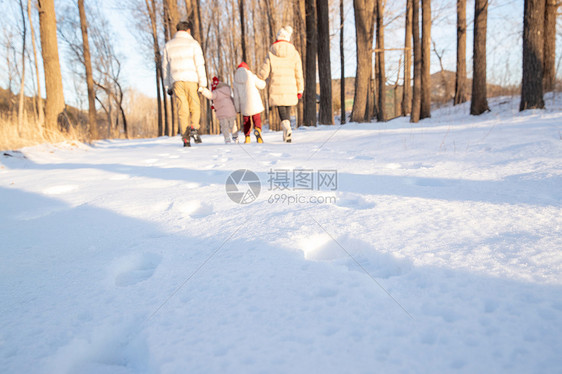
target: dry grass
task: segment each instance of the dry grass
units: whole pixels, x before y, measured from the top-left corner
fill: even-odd
[[[22,124],[21,128],[18,128],[18,121],[16,113],[2,113],[0,116],[0,150],[4,151],[9,150],[17,150],[28,146],[32,146],[45,143],[57,143],[67,141],[78,141],[80,142],[87,141],[87,136],[80,131],[72,127],[68,132],[63,132],[48,130],[41,127],[36,122],[25,119]]]

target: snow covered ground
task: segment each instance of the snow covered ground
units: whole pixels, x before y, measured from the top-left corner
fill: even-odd
[[[43,145],[0,156],[0,373],[522,373],[562,373],[562,98],[547,97],[548,110],[519,113],[517,100],[502,98],[491,101],[492,112],[478,117],[467,116],[468,106],[435,110],[432,118],[413,125],[406,120],[295,130],[293,144],[282,144],[280,133],[264,132],[265,144],[224,145],[221,136],[203,136],[204,143],[185,150],[179,138],[101,141],[92,146],[80,144]],[[252,203],[240,204],[231,201],[224,185],[232,173],[242,168],[259,176],[260,195]],[[256,183],[246,174],[237,189],[256,192]]]

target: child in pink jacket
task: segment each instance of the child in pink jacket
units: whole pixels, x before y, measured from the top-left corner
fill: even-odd
[[[226,144],[233,142],[238,143],[238,129],[236,123],[236,112],[233,100],[231,94],[231,90],[229,85],[220,81],[218,77],[213,77],[212,82],[212,92],[205,88],[200,88],[199,92],[208,99],[212,100],[214,110],[219,121],[222,133]]]

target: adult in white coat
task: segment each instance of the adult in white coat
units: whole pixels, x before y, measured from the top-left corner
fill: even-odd
[[[269,102],[271,106],[277,107],[281,121],[283,132],[283,140],[286,142],[291,142],[291,128],[290,123],[291,107],[297,105],[298,101],[302,96],[304,89],[304,84],[301,58],[294,45],[290,42],[293,29],[289,26],[285,26],[280,29],[277,35],[277,41],[271,45],[265,61],[258,72],[258,77],[264,80],[269,77],[270,81],[269,94]]]
[[[193,137],[196,143],[200,143],[201,139],[198,133],[200,125],[200,103],[198,93],[198,87],[207,87],[207,82],[204,58],[200,44],[191,36],[192,24],[190,21],[181,21],[176,26],[177,32],[171,40],[166,43],[163,53],[163,64],[165,84],[168,94],[175,95],[180,129],[186,128],[183,136],[184,146],[190,146],[190,136]]]
[[[266,82],[260,79],[254,74],[250,70],[247,64],[242,62],[238,67],[235,73],[234,78],[233,90],[235,107],[237,112],[242,114],[245,138],[245,143],[250,143],[250,138],[251,124],[254,123],[254,134],[258,143],[263,143],[261,128],[261,118],[260,113],[264,111],[264,107],[259,90],[266,88]]]

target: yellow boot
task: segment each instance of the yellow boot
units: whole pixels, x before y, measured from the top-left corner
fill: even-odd
[[[245,142],[243,142],[247,144],[251,142],[251,138],[248,134],[248,136],[245,136]]]
[[[254,134],[256,137],[257,142],[261,144],[263,141],[261,132],[261,128],[255,128],[254,130]]]

